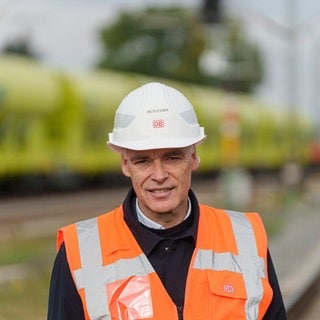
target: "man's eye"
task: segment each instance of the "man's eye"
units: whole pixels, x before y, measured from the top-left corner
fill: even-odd
[[[163,160],[166,162],[174,162],[181,161],[182,159],[182,157],[178,156],[169,156],[171,157],[167,157]]]
[[[136,165],[148,164],[146,163],[150,162],[146,159],[138,159],[140,160],[135,160],[133,163]]]

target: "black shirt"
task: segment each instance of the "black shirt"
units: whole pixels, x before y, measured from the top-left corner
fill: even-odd
[[[192,213],[188,218],[178,225],[171,228],[158,230],[149,228],[142,225],[138,220],[135,207],[135,194],[131,188],[123,204],[125,221],[160,278],[171,298],[180,310],[184,304],[185,285],[190,261],[195,247],[197,233],[199,213],[198,201],[192,191],[189,192],[189,197],[191,201]],[[73,281],[66,257],[65,247],[63,243],[58,252],[54,263],[50,287],[48,315],[48,320],[70,320],[75,319],[79,320],[84,319],[83,306]],[[276,275],[269,252],[268,253],[268,269],[269,281],[273,291],[273,299],[263,320],[285,320],[286,318],[284,306]]]

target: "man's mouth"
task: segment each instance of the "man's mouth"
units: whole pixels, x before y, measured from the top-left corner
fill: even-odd
[[[172,188],[162,188],[160,189],[149,189],[150,192],[154,194],[163,194],[171,191],[172,190],[174,189]]]

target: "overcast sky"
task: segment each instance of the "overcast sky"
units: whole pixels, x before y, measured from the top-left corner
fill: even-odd
[[[286,85],[294,70],[298,79],[295,84],[295,100],[300,112],[309,116],[314,116],[316,108],[320,109],[320,98],[317,94],[320,90],[320,63],[317,62],[320,50],[320,7],[320,1],[308,0],[224,0],[224,4],[229,10],[241,15],[246,22],[248,34],[260,45],[263,50],[266,62],[266,78],[258,91],[259,96],[267,102],[277,105],[286,105],[288,101],[288,93]],[[46,63],[64,69],[85,69],[90,67],[99,56],[99,46],[96,36],[96,31],[103,24],[114,17],[118,11],[124,8],[128,9],[155,3],[163,5],[177,3],[185,6],[198,7],[202,2],[197,0],[78,0],[0,0],[0,48],[10,41],[20,36],[29,36],[31,41]],[[288,69],[288,43],[285,37],[285,32],[288,27],[288,3],[296,6],[295,24],[297,32],[297,50],[296,69]]]

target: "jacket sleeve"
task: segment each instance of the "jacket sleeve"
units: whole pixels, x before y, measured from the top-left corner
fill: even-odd
[[[269,250],[268,251],[267,258],[268,270],[268,274],[269,282],[273,290],[273,297],[265,315],[264,314],[263,320],[285,320],[287,319],[286,314],[286,312],[283,300],[278,281],[275,270]]]
[[[47,320],[66,320],[71,319],[84,320],[84,314],[81,299],[78,293],[74,283],[72,277],[68,264],[66,256],[65,246],[62,244],[57,254],[53,267],[51,278],[49,294],[48,309]]]

